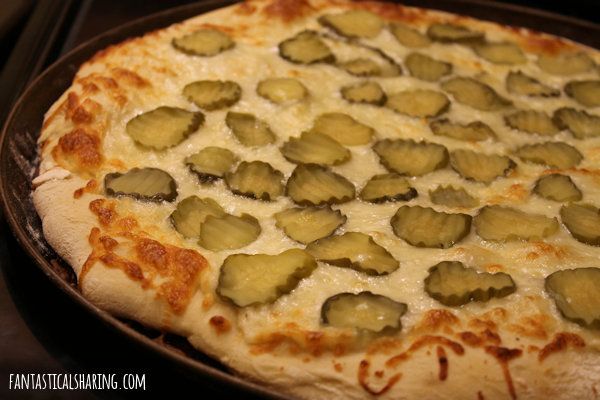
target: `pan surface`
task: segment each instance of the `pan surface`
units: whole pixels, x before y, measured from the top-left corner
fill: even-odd
[[[38,166],[37,141],[45,112],[52,104],[69,86],[80,65],[98,51],[109,45],[217,8],[232,4],[234,0],[210,0],[172,9],[137,20],[107,32],[81,45],[66,55],[37,77],[19,99],[7,119],[0,138],[0,196],[5,216],[17,240],[50,280],[87,311],[114,329],[185,368],[216,380],[239,393],[241,391],[267,398],[286,399],[282,394],[232,374],[223,366],[185,345],[185,340],[176,340],[169,347],[154,340],[145,329],[118,319],[103,311],[86,300],[77,289],[74,275],[69,266],[60,259],[44,240],[41,223],[34,208],[31,197],[31,180],[35,175]],[[522,26],[566,37],[590,46],[600,48],[600,26],[592,23],[541,11],[483,0],[404,0],[403,4],[443,10],[509,25]]]

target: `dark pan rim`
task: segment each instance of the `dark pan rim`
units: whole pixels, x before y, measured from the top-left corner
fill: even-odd
[[[156,342],[107,312],[102,310],[93,304],[59,275],[45,256],[38,250],[29,233],[19,223],[17,217],[18,211],[8,199],[9,184],[6,168],[0,168],[0,200],[3,212],[12,232],[20,245],[34,262],[52,282],[78,304],[113,330],[120,332],[130,339],[181,365],[220,381],[268,398],[279,399],[286,399],[290,398],[275,390],[241,377],[203,363],[188,356],[180,354]],[[23,105],[39,88],[40,82],[53,73],[62,69],[70,59],[78,54],[91,50],[98,51],[112,43],[117,43],[122,40],[112,41],[107,44],[103,42],[117,37],[125,31],[139,28],[138,36],[149,30],[143,27],[158,19],[190,11],[190,16],[195,15],[194,10],[202,13],[235,3],[235,0],[208,0],[162,11],[130,22],[107,31],[77,46],[55,62],[31,82],[13,106],[0,135],[0,166],[4,166],[5,159],[8,152],[7,139],[11,125],[21,111]],[[482,0],[454,0],[455,4],[472,5],[492,9],[511,10],[518,14],[543,17],[550,20],[562,21],[582,29],[590,29],[600,31],[600,24],[518,5]],[[424,8],[441,10],[435,6],[423,5]],[[407,5],[416,5],[417,1],[406,1]]]

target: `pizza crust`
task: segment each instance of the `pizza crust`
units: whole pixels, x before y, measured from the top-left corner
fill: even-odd
[[[144,288],[121,270],[99,261],[81,278],[85,263],[94,251],[89,239],[94,228],[109,232],[90,209],[91,201],[102,198],[95,185],[76,196],[76,192],[108,171],[123,167],[102,152],[102,164],[89,164],[93,145],[77,147],[71,156],[53,152],[65,133],[80,129],[110,145],[112,138],[104,135],[124,120],[159,102],[163,88],[152,85],[173,73],[159,58],[149,59],[147,68],[136,65],[139,52],[152,47],[152,41],[180,35],[206,23],[221,24],[227,20],[232,37],[250,37],[258,43],[269,34],[284,38],[306,26],[303,17],[347,8],[347,4],[331,0],[314,2],[274,0],[273,2],[255,1],[218,10],[100,52],[80,69],[73,85],[47,113],[41,138],[42,160],[33,200],[41,219],[46,240],[76,272],[83,295],[99,307],[117,316],[127,318],[186,337],[194,347],[216,358],[247,378],[301,398],[321,398],[358,399],[374,397],[404,399],[423,397],[428,399],[471,398],[500,399],[512,396],[525,399],[552,398],[598,398],[596,382],[600,372],[600,337],[571,324],[566,324],[528,287],[530,297],[503,308],[504,312],[488,315],[489,307],[472,307],[465,311],[448,309],[455,319],[444,313],[408,316],[412,329],[400,340],[373,342],[367,352],[354,350],[336,353],[336,339],[305,329],[283,329],[277,320],[266,316],[272,309],[261,310],[283,338],[277,343],[277,337],[262,338],[242,329],[250,326],[251,319],[216,298],[214,294],[220,259],[216,257],[201,271],[197,287],[183,311],[176,313],[154,287]],[[526,48],[549,52],[575,48],[591,51],[568,41],[523,30],[508,30],[498,25],[443,13],[402,8],[388,4],[362,3],[366,9],[423,25],[443,18],[466,23],[493,36],[510,37]],[[150,209],[149,216],[140,219],[141,229],[150,239],[187,249],[191,244],[170,235],[165,223],[152,223],[168,215],[169,211]],[[521,353],[508,361],[494,355],[493,349],[520,349]],[[127,201],[118,207],[118,213],[137,215],[141,209]],[[444,337],[461,347],[431,339],[416,350],[409,350],[424,337]],[[408,351],[411,355],[395,367],[385,366],[385,361]],[[585,344],[559,336],[564,329],[574,332]],[[546,346],[560,350],[540,360],[539,353]],[[541,315],[540,321],[522,322],[519,317]],[[480,342],[464,341],[463,332],[472,333]],[[174,77],[165,87],[173,91],[177,81]],[[442,380],[442,363],[445,356],[448,368]],[[548,268],[553,269],[558,261],[549,256]],[[118,68],[125,64],[135,72],[125,73]],[[581,255],[587,263],[598,253]],[[538,300],[542,301],[542,308],[536,309]],[[378,394],[388,384],[390,389]],[[266,19],[275,26],[263,24]],[[258,213],[272,212],[266,208]],[[478,258],[475,252],[468,257]]]

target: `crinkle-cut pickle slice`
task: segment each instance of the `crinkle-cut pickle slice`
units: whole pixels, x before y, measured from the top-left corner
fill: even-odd
[[[343,234],[327,237],[308,244],[305,250],[318,260],[330,264],[345,268],[351,268],[369,275],[386,275],[393,272],[399,268],[399,263],[386,249],[375,242],[371,236],[358,232],[347,232]]]
[[[185,158],[185,163],[198,177],[201,183],[209,183],[222,178],[226,173],[230,171],[232,166],[236,163],[237,157],[229,150],[221,147],[209,146],[192,155]]]
[[[252,162],[243,161],[238,166],[236,170],[225,175],[225,180],[230,190],[236,194],[254,199],[266,201],[271,201],[282,195],[284,191],[284,186],[282,182],[284,176],[282,172],[273,168],[270,164],[260,161],[250,161]]]
[[[351,103],[365,103],[380,106],[386,103],[387,97],[384,91],[378,83],[369,81],[342,87],[340,91],[342,97],[347,101]]]
[[[221,216],[208,215],[200,227],[200,232],[198,244],[204,248],[215,252],[219,251],[236,249],[244,247],[255,241],[261,233],[261,228],[257,219],[248,214],[242,214],[240,217],[229,214]]]
[[[437,91],[425,89],[417,89],[394,93],[388,96],[385,106],[399,113],[407,115],[411,117],[421,118],[436,117],[446,112],[450,107],[450,100],[442,93]]]
[[[135,117],[127,122],[126,129],[127,134],[137,143],[156,150],[162,150],[176,145],[183,141],[188,135],[198,130],[204,121],[204,115],[200,112],[192,112],[179,108],[162,106],[153,110],[145,112]]]
[[[479,214],[475,216],[473,221],[477,234],[481,237],[486,240],[505,242],[506,241],[527,240],[541,240],[554,234],[559,230],[559,225],[556,218],[552,218],[539,214],[528,213],[514,208],[501,206],[485,206],[480,210]]]
[[[276,136],[271,130],[268,124],[264,121],[255,117],[253,114],[236,112],[229,111],[226,116],[225,122],[240,143],[248,147],[263,146],[276,142]]]
[[[311,163],[325,165],[338,165],[347,162],[351,156],[351,152],[330,136],[311,131],[307,132],[303,132],[299,138],[290,138],[281,148],[282,155],[289,161],[295,163]]]
[[[355,58],[344,62],[338,63],[338,66],[350,74],[355,76],[362,77],[366,77],[379,76],[382,74],[382,70],[379,64],[372,60],[368,58],[364,58]]]
[[[347,114],[336,112],[320,114],[315,120],[311,131],[326,135],[334,139],[343,145],[351,146],[368,144],[372,139],[375,133],[374,129],[358,121]]]
[[[486,302],[494,298],[500,298],[508,296],[516,291],[516,286],[510,275],[501,272],[495,273],[480,272],[457,261],[443,261],[430,268],[428,276],[425,279],[425,290],[428,295],[443,304],[450,307],[455,307],[463,305],[473,301],[480,302]]]
[[[524,145],[515,150],[515,155],[525,161],[557,168],[562,169],[566,169],[574,167],[580,163],[583,159],[583,155],[574,147],[562,142],[547,142]]]
[[[533,192],[546,199],[559,202],[566,202],[579,201],[582,197],[582,193],[569,176],[558,174],[551,174],[540,178],[536,183]]]
[[[431,41],[428,37],[420,32],[405,25],[400,23],[393,23],[389,25],[389,29],[392,34],[400,44],[406,47],[411,48],[420,48],[425,47],[430,45]]]
[[[427,33],[428,37],[435,41],[446,43],[451,43],[470,44],[479,43],[484,40],[484,33],[477,31],[473,31],[463,26],[447,23],[436,23],[429,26]]]
[[[438,119],[429,123],[430,128],[435,135],[448,137],[459,140],[470,141],[482,141],[495,137],[494,131],[486,124],[480,121],[474,121],[467,124],[454,123],[447,119]]]
[[[328,206],[323,207],[317,207],[295,208],[287,209],[274,214],[277,227],[283,230],[288,237],[303,244],[307,244],[316,240],[332,235],[341,225],[345,223],[347,218],[338,210],[334,210]]]
[[[427,55],[419,53],[410,53],[405,59],[405,63],[411,75],[416,78],[427,81],[434,82],[451,73],[452,71],[452,64],[437,60]]]
[[[425,142],[416,142],[412,140],[394,139],[384,139],[376,143],[372,148],[380,158],[380,162],[389,170],[402,175],[419,176],[426,174],[445,167],[448,163],[449,158],[447,149],[443,146],[438,144]]]
[[[308,90],[299,80],[292,78],[270,78],[259,82],[257,86],[257,94],[262,97],[276,104],[285,104],[298,102],[308,97]]]
[[[596,329],[600,329],[600,268],[594,267],[578,268],[557,271],[546,277],[545,282],[545,289],[553,299],[559,311],[563,317],[586,328]]]
[[[565,86],[564,90],[567,95],[586,107],[596,107],[600,106],[600,80],[584,80],[580,81],[574,81],[570,82]]]
[[[331,63],[335,62],[335,57],[331,50],[320,38],[318,32],[307,30],[301,32],[295,36],[280,43],[278,47],[280,56],[286,60],[298,64],[312,64],[320,62],[327,63]]]
[[[511,71],[506,78],[506,88],[509,93],[527,96],[556,97],[561,95],[559,90],[542,83],[536,79],[525,74],[520,71],[515,72]]]
[[[161,169],[145,167],[147,168],[134,168],[124,173],[116,172],[105,175],[104,182],[105,191],[108,196],[127,196],[132,197],[138,200],[143,200],[155,202],[160,202],[164,201],[171,202],[177,197],[177,186],[176,182],[172,176]]]
[[[479,206],[479,200],[471,195],[462,187],[456,188],[452,185],[446,186],[439,185],[435,190],[429,192],[432,203],[449,207],[473,208]]]
[[[522,64],[527,62],[527,58],[521,49],[516,44],[507,42],[500,42],[496,43],[486,43],[475,45],[473,48],[476,54],[482,58],[494,64],[509,65]]]
[[[553,122],[561,129],[567,129],[578,139],[583,139],[600,136],[600,116],[590,114],[583,110],[578,110],[568,107],[563,107],[556,110],[553,115]]]
[[[174,48],[184,53],[191,55],[204,56],[208,57],[216,55],[235,46],[235,42],[226,34],[220,31],[213,29],[202,29],[184,36],[172,39],[172,44]]]
[[[416,247],[437,248],[450,248],[460,241],[469,234],[472,216],[458,213],[453,214],[436,211],[432,208],[417,206],[401,206],[391,220],[391,225],[395,235],[404,240],[411,245]]]
[[[183,95],[200,108],[210,111],[216,110],[228,107],[238,102],[241,97],[242,91],[238,83],[232,81],[210,80],[202,80],[193,82],[185,86],[183,90]]]
[[[391,201],[408,201],[418,196],[418,194],[415,188],[411,187],[408,181],[403,177],[395,173],[391,173],[387,174],[374,175],[366,184],[362,190],[359,196],[362,200],[373,203],[381,203]]]
[[[344,177],[332,171],[326,167],[315,164],[300,164],[295,168],[287,182],[286,189],[286,194],[296,203],[300,205],[313,206],[328,204],[338,204],[347,202],[353,199],[356,194],[354,185]]]
[[[537,61],[537,65],[544,71],[551,74],[564,76],[580,74],[590,71],[594,68],[594,62],[586,53],[562,53],[564,54],[550,55],[540,55]]]
[[[442,89],[449,93],[460,103],[482,111],[496,111],[505,108],[512,104],[510,101],[502,97],[492,88],[488,85],[471,78],[455,77],[444,81],[441,85]]]
[[[369,291],[365,291],[356,294],[350,293],[340,293],[328,298],[324,303],[321,309],[321,320],[323,324],[339,328],[351,328],[360,331],[366,331],[381,334],[391,334],[402,330],[401,317],[406,313],[408,306],[404,303],[397,302],[387,297],[373,293]]]
[[[222,217],[226,215],[222,207],[214,200],[210,198],[200,198],[193,195],[184,199],[178,203],[175,211],[170,216],[171,221],[175,229],[186,238],[199,238],[201,225],[208,216]]]
[[[561,220],[574,238],[579,241],[586,244],[596,246],[600,246],[600,211],[597,207],[590,204],[580,203],[572,203],[562,206],[560,212]]]
[[[559,131],[558,127],[554,124],[553,120],[544,111],[526,110],[520,110],[505,116],[504,120],[507,125],[512,128],[523,132],[545,136],[551,136],[557,134]]]
[[[272,303],[282,296],[294,290],[302,279],[307,278],[317,267],[315,260],[307,253],[300,249],[290,249],[276,255],[258,254],[236,254],[228,256],[223,263],[220,270],[218,285],[216,290],[219,296],[232,302],[239,307]]]
[[[337,14],[328,14],[320,17],[319,22],[323,25],[332,29],[340,35],[348,37],[374,38],[379,34],[383,27],[383,21],[376,15],[370,12],[362,10],[351,10]]]

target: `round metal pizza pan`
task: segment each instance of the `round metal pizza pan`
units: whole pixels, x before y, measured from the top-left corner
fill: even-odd
[[[167,346],[153,339],[144,329],[111,316],[86,300],[77,289],[74,277],[69,266],[60,259],[44,240],[41,223],[32,204],[30,181],[37,171],[38,160],[36,143],[45,112],[51,105],[70,85],[74,75],[81,64],[99,50],[130,37],[164,27],[192,16],[231,4],[233,0],[209,0],[164,11],[132,22],[107,32],[79,46],[51,66],[32,82],[16,103],[5,123],[0,139],[0,197],[5,217],[18,241],[35,263],[51,281],[88,312],[109,326],[164,357],[193,372],[215,380],[239,394],[244,393],[271,399],[288,399],[285,395],[235,375],[218,363],[185,346]],[[538,10],[481,0],[404,0],[403,4],[443,10],[498,22],[506,25],[521,26],[567,37],[592,47],[600,48],[600,25]]]

